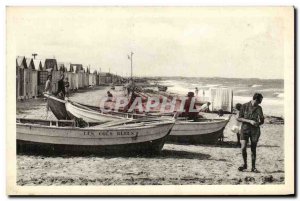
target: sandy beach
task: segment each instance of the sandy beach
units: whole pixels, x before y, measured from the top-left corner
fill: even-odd
[[[285,182],[284,173],[284,149],[283,145],[284,137],[284,128],[283,124],[273,123],[268,118],[266,122],[261,128],[261,135],[257,150],[257,169],[262,173],[251,173],[249,168],[244,172],[238,172],[237,168],[242,164],[242,158],[240,149],[236,145],[236,135],[229,130],[234,122],[229,122],[224,131],[224,142],[213,145],[182,145],[167,143],[164,145],[161,155],[149,157],[141,156],[132,157],[124,156],[83,156],[79,157],[65,156],[17,155],[17,184],[20,185],[164,185],[211,184],[281,184]],[[49,112],[47,117],[45,106],[47,102],[41,98],[21,102],[17,102],[17,117],[52,119],[56,118]],[[90,103],[91,97],[100,96],[106,93],[107,87],[97,87],[96,89],[88,90],[81,92],[70,97],[71,99],[88,104]],[[251,167],[250,147],[248,150],[248,167]]]

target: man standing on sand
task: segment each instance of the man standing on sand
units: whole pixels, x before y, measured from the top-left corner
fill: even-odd
[[[260,125],[264,124],[264,119],[262,107],[258,105],[262,102],[263,98],[262,94],[258,93],[255,93],[252,100],[250,102],[243,104],[240,111],[239,116],[237,120],[241,122],[242,122],[240,139],[241,143],[242,154],[244,162],[244,165],[238,168],[239,171],[243,171],[248,168],[247,167],[247,143],[250,137],[251,143],[251,149],[252,167],[251,171],[256,173],[260,173],[259,172],[256,168],[255,164],[256,158],[256,151],[257,143],[259,139],[260,135]]]
[[[64,78],[64,74],[61,74],[61,75],[60,79],[61,78],[58,82],[58,89],[56,93],[56,95],[63,99],[65,96],[65,87]]]

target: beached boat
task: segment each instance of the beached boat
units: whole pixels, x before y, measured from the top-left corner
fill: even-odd
[[[167,138],[168,141],[187,144],[212,144],[217,142],[219,137],[223,136],[223,131],[230,119],[230,116],[226,118],[212,119],[207,119],[205,118],[198,121],[180,120],[178,119],[175,124],[170,134]]]
[[[224,129],[229,121],[230,116],[224,118],[208,119],[206,118],[200,119],[197,121],[185,120],[178,118],[170,134],[167,139],[170,141],[181,143],[199,144],[204,143],[215,143],[222,134]],[[147,115],[141,114],[133,114],[118,112],[110,112],[110,114],[105,114],[98,111],[96,107],[85,105],[78,103],[71,102],[66,102],[67,111],[76,117],[81,118],[85,121],[89,122],[106,121],[128,118],[133,118],[135,119],[148,117],[157,118],[158,115],[152,114]],[[68,110],[72,106],[72,111]]]
[[[165,138],[170,132],[174,124],[174,120],[168,119],[155,121],[155,120],[136,120],[126,121],[122,120],[112,123],[106,123],[97,125],[93,125],[83,128],[76,127],[75,121],[65,120],[51,121],[45,120],[23,119],[17,119],[17,152],[49,153],[69,153],[82,154],[115,153],[156,153],[161,150],[165,142]]]
[[[180,143],[199,144],[207,144],[216,143],[219,137],[222,136],[224,129],[229,121],[230,116],[226,118],[222,118],[212,119],[208,118],[198,119],[200,120],[195,122],[193,121],[177,119],[173,128],[167,140]],[[149,117],[156,118],[159,114],[147,114],[149,115],[142,114],[134,114],[119,112],[102,113],[100,109],[97,107],[69,101],[64,101],[67,113],[67,116],[73,118],[81,118],[87,122],[103,122],[114,121],[122,119],[131,119],[146,118],[144,117],[151,118]],[[47,97],[53,100],[52,102],[55,103],[55,101],[62,107],[61,103],[63,100],[58,99],[52,96]],[[62,115],[53,114],[59,119],[63,119],[58,117]]]

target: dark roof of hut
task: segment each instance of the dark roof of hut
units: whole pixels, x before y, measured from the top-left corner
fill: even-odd
[[[34,65],[33,60],[32,58],[26,58],[26,62],[27,68],[31,67],[31,69],[35,69]]]
[[[22,66],[22,63],[24,67],[27,68],[26,61],[24,56],[17,56],[16,60],[16,64],[18,67]]]
[[[46,59],[45,62],[45,67],[44,65],[45,69],[53,69],[55,71],[59,70],[58,69],[57,63],[56,59]]]
[[[41,60],[37,59],[33,59],[33,62],[35,70],[42,70],[42,64]]]
[[[98,73],[96,69],[95,71],[94,69],[93,74],[96,74],[97,76]]]

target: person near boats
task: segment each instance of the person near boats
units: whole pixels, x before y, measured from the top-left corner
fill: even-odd
[[[211,103],[209,102],[206,103],[202,105],[201,104],[200,111],[201,112],[210,112],[210,111],[209,107]]]
[[[242,123],[237,120],[238,119],[240,110],[242,106],[242,104],[238,103],[235,106],[235,115],[232,116],[234,124],[233,125],[231,129],[232,132],[236,134],[237,138],[237,146],[241,147],[240,138],[241,127]]]
[[[199,112],[197,111],[198,112],[192,111],[190,111],[190,105],[192,104],[192,100],[194,97],[194,92],[188,92],[187,96],[188,98],[185,102],[184,107],[184,111],[178,116],[183,117],[187,117],[188,120],[195,120],[195,121],[197,120],[199,116],[198,115]],[[194,103],[193,108],[195,111],[196,109],[196,107]]]
[[[107,91],[107,98],[108,96],[107,101],[110,101],[108,102],[112,101],[113,97],[113,94],[109,91]]]
[[[247,167],[247,143],[250,137],[251,145],[251,151],[252,167],[251,171],[256,173],[260,172],[256,169],[256,149],[259,138],[261,133],[260,130],[260,125],[264,124],[264,119],[262,107],[260,105],[263,99],[263,95],[259,93],[255,93],[252,100],[242,105],[241,109],[239,113],[238,121],[242,122],[241,131],[241,135],[240,137],[242,153],[244,163],[245,164],[238,168],[239,171],[243,171],[248,168]]]
[[[45,86],[44,93],[49,94],[49,95],[52,94],[52,75],[48,75],[47,78],[47,82],[46,80]],[[46,111],[47,116],[48,118],[49,104],[48,100],[47,98]]]
[[[47,82],[46,80],[44,92],[48,94],[52,94],[52,75],[48,75],[47,78]]]
[[[64,82],[65,88],[66,97],[67,96],[69,96],[69,90],[70,84],[67,76],[65,79],[65,84]]]
[[[133,93],[134,89],[134,83],[132,77],[127,84],[125,86],[127,90],[127,96],[129,96],[132,91]]]
[[[58,97],[63,99],[64,98],[66,93],[65,90],[64,75],[65,74],[61,74],[60,79],[58,82],[58,89],[56,93],[56,97],[57,95]]]
[[[199,87],[195,87],[195,95],[198,96],[199,89],[197,88]]]

